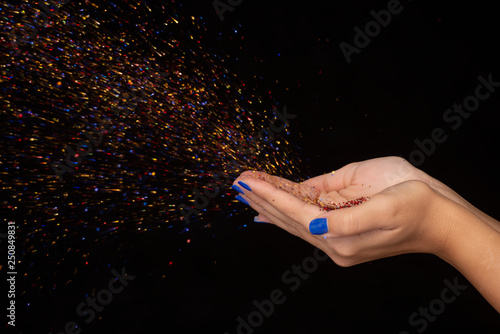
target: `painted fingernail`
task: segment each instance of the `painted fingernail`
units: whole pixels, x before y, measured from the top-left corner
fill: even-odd
[[[254,218],[254,222],[257,223],[262,223],[267,224],[267,222],[263,222],[258,220],[258,216],[255,216]]]
[[[242,194],[243,193],[244,193],[238,186],[234,185],[230,187],[232,188],[232,189]]]
[[[237,182],[245,189],[249,191],[252,191],[250,187],[248,185],[241,181]]]
[[[244,198],[239,195],[235,197],[237,198],[236,199],[243,203],[247,205],[249,205],[248,200],[247,202]]]
[[[328,231],[327,219],[325,218],[318,218],[313,220],[312,220],[309,226],[309,228],[310,232],[314,235],[321,235],[327,233]]]

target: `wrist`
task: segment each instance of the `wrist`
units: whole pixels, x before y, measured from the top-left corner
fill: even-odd
[[[446,209],[447,213],[444,217],[449,220],[450,226],[448,234],[441,249],[436,255],[443,259],[462,273],[488,301],[488,302],[500,312],[500,291],[498,283],[500,276],[500,233],[478,217],[472,212],[451,200],[445,199],[449,202]]]
[[[433,200],[434,206],[432,214],[435,218],[435,224],[441,227],[441,236],[438,241],[438,246],[434,254],[451,264],[455,266],[463,259],[464,248],[472,247],[481,237],[484,232],[484,227],[485,223],[476,217],[473,213],[454,201],[443,195],[437,192],[437,198]]]
[[[455,224],[454,205],[458,205],[439,192],[429,186],[429,192],[425,199],[429,203],[427,213],[427,227],[425,238],[428,244],[429,252],[447,261],[448,261],[448,254],[452,254],[454,246],[457,241],[454,231],[456,227]]]

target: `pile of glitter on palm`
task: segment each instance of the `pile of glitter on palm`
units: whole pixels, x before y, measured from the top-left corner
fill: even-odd
[[[356,206],[365,202],[371,198],[368,197],[361,197],[356,199],[341,203],[336,203],[332,201],[327,199],[321,198],[317,200],[317,204],[322,210],[329,211]]]
[[[242,174],[246,175],[268,182],[278,189],[282,190],[309,204],[315,205],[319,206],[321,210],[330,211],[345,208],[356,206],[369,200],[369,197],[362,197],[344,202],[340,203],[336,203],[330,200],[320,197],[321,192],[314,187],[309,186],[291,181],[287,179],[267,174],[267,173],[259,171],[247,171]]]

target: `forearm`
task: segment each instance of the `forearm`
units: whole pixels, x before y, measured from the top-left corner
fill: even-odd
[[[500,233],[473,213],[462,206],[448,201],[446,211],[442,217],[447,220],[451,227],[443,251],[439,256],[459,270],[495,309],[500,313]]]
[[[500,233],[500,222],[492,217],[486,214],[478,209],[467,202],[467,204],[469,204],[470,208],[469,210],[471,211],[477,216],[485,222],[499,233]]]

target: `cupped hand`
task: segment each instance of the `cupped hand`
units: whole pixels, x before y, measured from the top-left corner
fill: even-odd
[[[405,253],[424,252],[439,255],[445,245],[449,227],[446,219],[439,219],[445,214],[446,198],[425,183],[417,180],[406,181],[384,188],[391,181],[379,180],[372,176],[373,171],[345,166],[340,175],[346,171],[341,179],[353,180],[344,187],[329,180],[318,182],[322,177],[313,179],[303,183],[320,188],[322,195],[350,199],[362,196],[371,196],[370,200],[358,206],[325,212],[315,205],[309,204],[284,191],[277,189],[269,183],[252,177],[244,172],[234,183],[245,189],[240,196],[255,210],[259,213],[259,221],[272,223],[299,237],[321,249],[331,257],[333,261],[342,266],[348,266],[376,259]],[[337,171],[332,178],[339,175]],[[369,183],[368,179],[376,181]],[[339,189],[326,192],[330,189]]]

